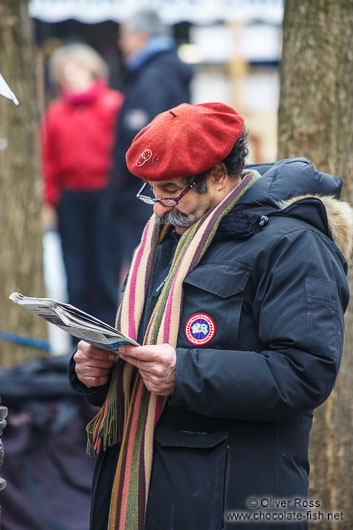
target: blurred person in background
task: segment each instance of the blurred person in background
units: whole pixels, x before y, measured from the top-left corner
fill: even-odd
[[[136,134],[159,113],[190,100],[190,84],[192,76],[192,69],[180,59],[176,51],[176,44],[170,33],[170,28],[163,23],[157,13],[151,9],[143,9],[136,12],[122,24],[120,28],[118,45],[123,57],[125,72],[123,88],[124,100],[117,124],[116,140],[114,150],[114,164],[111,174],[111,190],[108,198],[113,220],[112,227],[118,232],[116,238],[123,231],[123,249],[111,244],[110,248],[114,253],[107,262],[113,266],[115,272],[121,259],[125,264],[121,273],[121,279],[126,275],[131,254],[139,240],[141,232],[150,214],[147,205],[136,209],[135,196],[138,190],[138,182],[131,175],[126,165],[125,154]]]
[[[116,120],[122,104],[122,95],[108,86],[108,68],[104,61],[94,49],[85,44],[72,44],[61,48],[55,52],[50,61],[50,80],[60,89],[59,97],[49,105],[42,125],[41,136],[44,202],[43,207],[44,229],[57,226],[61,240],[66,273],[69,303],[111,324],[114,323],[117,301],[117,292],[107,288],[102,248],[106,245],[102,220],[104,211],[103,196],[108,183],[108,176],[112,163],[112,151]]]

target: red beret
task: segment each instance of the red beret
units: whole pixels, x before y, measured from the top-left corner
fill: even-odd
[[[222,103],[214,102],[194,105],[182,104],[157,116],[136,135],[126,155],[127,164],[129,171],[138,177],[150,181],[163,181],[175,178],[195,175],[210,169],[225,158],[230,152],[243,131],[243,118],[232,108]]]

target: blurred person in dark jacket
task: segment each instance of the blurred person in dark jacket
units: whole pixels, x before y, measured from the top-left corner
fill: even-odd
[[[114,151],[114,165],[111,172],[111,189],[107,202],[111,205],[114,227],[117,231],[116,240],[123,233],[122,247],[113,252],[109,260],[116,270],[122,254],[125,264],[129,262],[132,251],[138,243],[141,231],[150,213],[147,207],[143,205],[137,212],[134,206],[135,196],[138,190],[138,183],[133,179],[126,165],[125,155],[135,135],[158,114],[181,103],[190,101],[190,83],[192,76],[192,69],[180,59],[175,48],[175,42],[170,33],[170,28],[163,23],[157,13],[150,9],[143,9],[136,12],[121,25],[118,44],[124,60],[125,74],[123,89],[124,100],[117,124],[116,139]]]
[[[142,346],[121,346],[119,359],[82,341],[70,364],[71,384],[93,404],[104,406],[88,427],[89,449],[98,454],[92,494],[91,529],[195,530],[272,529],[278,526],[299,530],[307,529],[306,509],[318,501],[307,500],[309,473],[308,449],[314,409],[326,400],[334,387],[341,360],[344,334],[344,315],[350,295],[346,276],[353,248],[353,212],[349,204],[338,200],[343,182],[337,177],[316,170],[307,159],[301,158],[245,167],[247,150],[243,119],[229,106],[216,102],[197,105],[183,104],[159,115],[136,136],[127,154],[128,169],[145,182],[136,197],[154,208],[132,261],[117,326]]]
[[[117,117],[122,103],[122,95],[108,86],[108,69],[104,61],[94,49],[85,44],[72,44],[61,48],[53,54],[50,64],[51,81],[60,89],[59,97],[50,104],[44,118],[41,131],[43,186],[44,195],[43,214],[45,228],[57,225],[61,240],[67,280],[69,304],[70,303],[113,325],[117,304],[117,289],[107,288],[104,268],[101,262],[103,239],[103,231],[101,219],[103,193],[108,183],[108,175],[112,165],[112,150]]]

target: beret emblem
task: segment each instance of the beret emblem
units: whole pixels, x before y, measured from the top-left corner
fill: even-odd
[[[149,149],[145,149],[139,156],[136,162],[136,165],[139,167],[143,166],[152,156],[152,151]]]

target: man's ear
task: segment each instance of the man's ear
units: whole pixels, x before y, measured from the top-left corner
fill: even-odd
[[[224,188],[226,183],[228,179],[228,172],[226,166],[222,161],[215,166],[214,167],[212,173],[212,177],[214,181],[218,186],[220,190]]]

